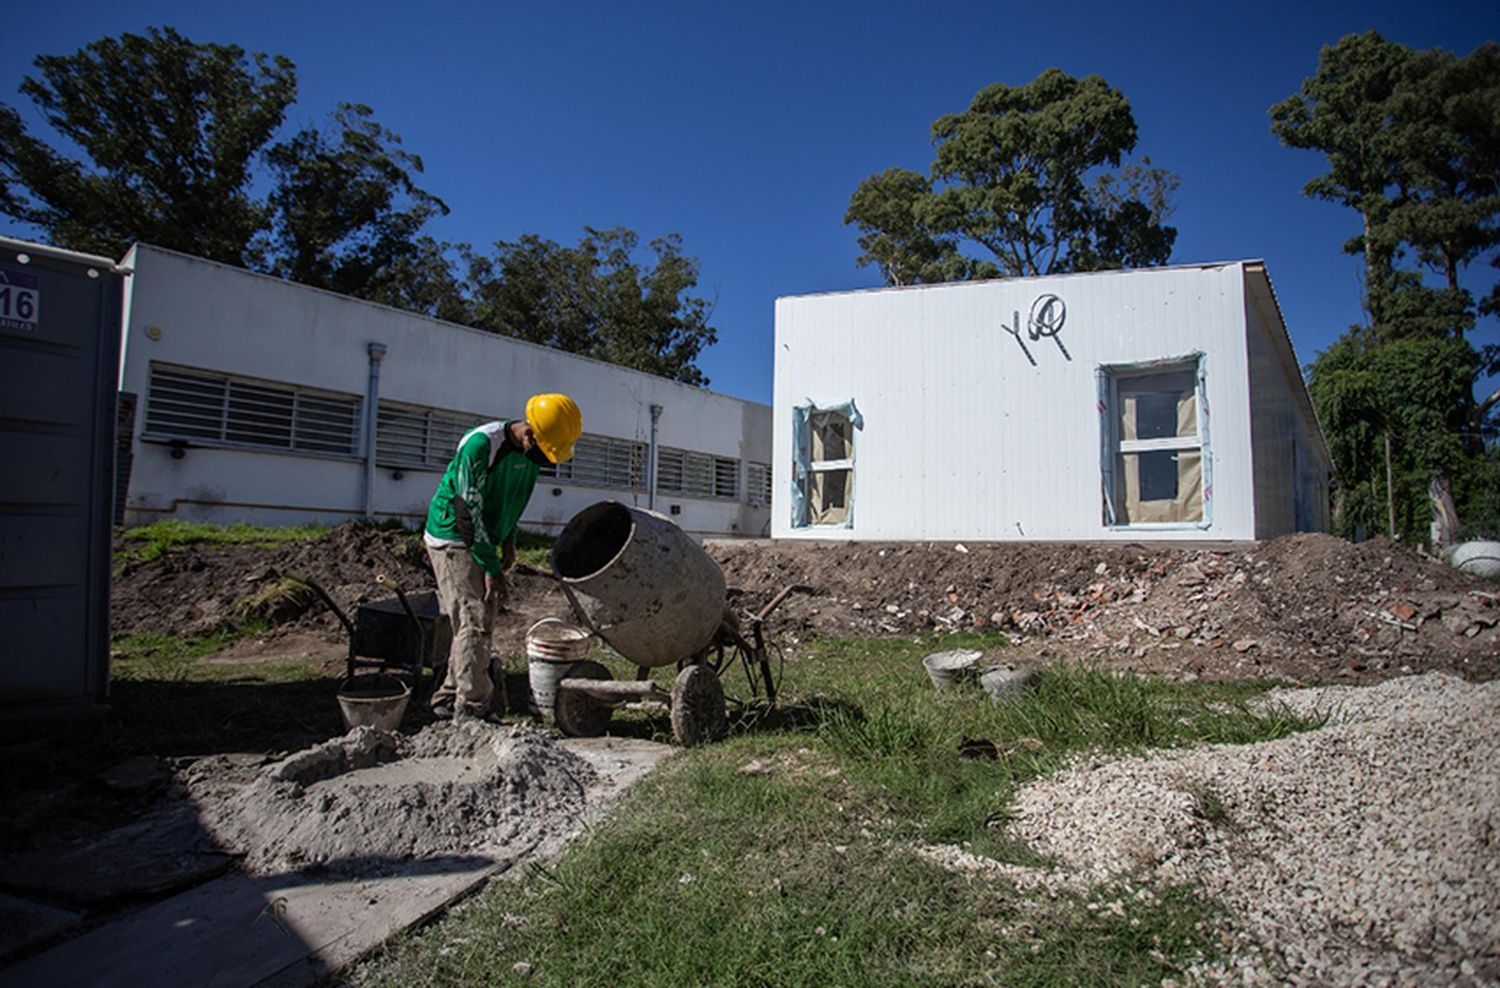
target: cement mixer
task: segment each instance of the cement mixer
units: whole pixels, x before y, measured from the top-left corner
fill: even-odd
[[[726,699],[720,675],[737,661],[744,667],[752,692],[774,702],[776,686],[761,624],[795,587],[786,588],[758,613],[750,616],[748,634],[742,634],[739,619],[727,604],[725,578],[719,566],[691,538],[665,516],[606,500],[582,510],[566,525],[551,553],[552,569],[581,623],[639,669],[636,681],[615,681],[603,664],[590,660],[573,661],[556,684],[551,715],[562,732],[578,737],[603,734],[615,708],[631,702],[668,705],[674,737],[683,746],[721,738],[727,728]],[[648,679],[650,669],[672,665],[679,667],[670,693]]]

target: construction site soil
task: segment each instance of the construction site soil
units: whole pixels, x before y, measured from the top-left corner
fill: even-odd
[[[1273,677],[1298,682],[1372,682],[1411,672],[1446,671],[1477,681],[1500,676],[1500,588],[1384,538],[1356,544],[1323,534],[1301,534],[1252,545],[1199,547],[1156,544],[710,542],[707,551],[724,568],[735,606],[753,612],[786,586],[805,587],[778,608],[771,629],[791,660],[809,638],[902,635],[981,630],[1008,636],[1015,660],[1094,662],[1117,668],[1189,678]],[[374,579],[384,573],[409,591],[432,588],[431,571],[419,539],[412,534],[355,523],[342,526],[314,539],[276,546],[195,544],[120,566],[112,590],[114,632],[201,635],[258,621],[272,629],[256,637],[249,654],[277,654],[277,644],[323,639],[335,653],[346,640],[343,629],[320,600],[287,580],[316,580],[342,609],[390,595]],[[520,655],[526,628],[539,617],[568,615],[568,601],[549,575],[524,566],[512,575],[510,601],[498,620],[496,644]]]
[[[1434,897],[1421,884],[1430,875],[1464,875],[1475,901],[1493,901],[1492,853],[1494,781],[1482,742],[1495,705],[1494,686],[1472,685],[1500,677],[1500,588],[1384,539],[1354,544],[1323,535],[1298,535],[1255,545],[712,542],[706,549],[725,571],[734,608],[752,613],[794,586],[767,626],[792,675],[808,644],[823,637],[922,636],[977,630],[1000,636],[1004,661],[1086,663],[1182,678],[1273,678],[1298,684],[1369,685],[1409,714],[1416,696],[1432,694],[1423,718],[1380,730],[1365,747],[1351,748],[1346,735],[1320,731],[1276,748],[1274,791],[1319,797],[1292,806],[1315,850],[1294,843],[1285,851],[1299,882],[1268,871],[1253,884],[1215,887],[1211,876],[1249,874],[1234,855],[1266,856],[1250,836],[1281,833],[1279,813],[1254,827],[1261,754],[1213,748],[1195,762],[1240,822],[1206,844],[1195,818],[1169,819],[1181,858],[1233,905],[1241,983],[1333,983],[1428,983],[1427,973],[1456,967],[1490,984],[1500,963],[1495,930],[1458,906],[1443,906],[1432,930],[1396,921]],[[413,735],[386,735],[363,727],[341,737],[245,739],[227,730],[225,745],[201,752],[143,754],[79,779],[31,771],[32,785],[0,786],[11,814],[1,830],[0,969],[24,952],[59,944],[20,963],[70,970],[93,940],[64,938],[129,918],[136,903],[182,890],[196,902],[235,882],[304,871],[413,876],[455,854],[488,867],[554,853],[671,749],[631,738],[557,739],[547,730],[473,723],[428,725]],[[243,633],[208,662],[314,657],[332,674],[348,645],[344,627],[303,580],[316,582],[343,613],[390,595],[381,574],[411,593],[432,589],[432,574],[417,535],[351,523],[308,540],[269,546],[200,543],[146,556],[133,540],[118,541],[112,594],[114,635]],[[1080,846],[1159,847],[1152,828],[1185,802],[1171,791],[1178,763],[1129,762],[1122,772],[1139,787],[1105,789],[1090,774],[1039,781],[1036,819],[1064,824],[1025,837],[1066,863],[1068,833],[1083,834]],[[1325,864],[1329,923],[1344,923],[1344,877],[1373,871],[1395,875],[1353,920],[1374,923],[1372,954],[1324,956],[1301,935],[1303,900],[1288,905],[1280,885],[1306,896],[1302,868],[1316,854]],[[548,573],[520,566],[494,639],[503,656],[517,658],[533,621],[571,612],[566,596]],[[1418,841],[1354,837],[1372,805]],[[6,750],[43,765],[45,749],[33,740]],[[1228,967],[1202,972],[1201,983],[1230,982]],[[329,900],[318,915],[347,912],[347,902]],[[8,969],[13,983],[47,983]],[[378,912],[389,907],[372,897],[359,908]],[[1084,800],[1066,786],[1109,797]],[[1410,743],[1413,755],[1383,758]],[[1149,810],[1127,819],[1120,806]],[[1370,862],[1358,844],[1382,851]]]

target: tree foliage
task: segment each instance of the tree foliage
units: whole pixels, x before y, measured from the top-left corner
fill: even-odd
[[[1156,265],[1168,260],[1177,231],[1165,223],[1177,177],[1142,158],[1138,163],[1124,160],[1137,144],[1137,127],[1127,99],[1098,76],[1074,77],[1050,68],[1025,86],[992,85],[978,92],[965,112],[942,116],[931,126],[936,155],[929,177],[895,168],[867,178],[854,192],[844,221],[859,228],[860,265],[877,264],[888,284],[1030,275]],[[979,259],[962,252],[978,249]]]
[[[480,328],[594,357],[696,385],[709,383],[695,363],[703,348],[716,342],[717,332],[710,324],[710,303],[692,294],[697,285],[698,261],[683,254],[679,235],[673,234],[650,241],[651,264],[637,262],[639,239],[635,232],[621,228],[602,230],[587,228],[577,247],[567,247],[534,235],[496,244],[494,257],[471,256],[468,285],[472,293],[472,323]]]
[[[295,72],[290,60],[258,54],[248,57],[240,47],[195,43],[168,28],[95,41],[73,55],[37,57],[38,76],[25,78],[20,91],[38,107],[51,129],[86,154],[88,163],[70,158],[29,133],[16,109],[0,104],[0,207],[9,215],[42,228],[54,242],[70,248],[116,256],[133,241],[140,240],[234,264],[245,263],[252,239],[268,222],[267,204],[253,198],[249,190],[257,157],[280,125],[296,93]]]
[[[396,271],[409,279],[414,273],[409,263],[421,254],[420,232],[431,218],[448,213],[447,205],[415,184],[412,173],[422,173],[421,159],[401,149],[399,137],[377,123],[369,106],[343,103],[334,113],[327,128],[308,127],[266,150],[266,159],[276,182],[268,200],[275,219],[270,236],[273,273],[295,281],[350,294],[381,292]]]
[[[1288,146],[1320,151],[1329,169],[1306,184],[1305,194],[1351,207],[1361,215],[1361,232],[1345,245],[1346,252],[1362,257],[1367,325],[1352,328],[1309,367],[1309,387],[1334,455],[1336,520],[1344,534],[1385,529],[1388,505],[1395,504],[1398,531],[1410,539],[1426,537],[1429,517],[1426,491],[1435,478],[1452,487],[1461,515],[1471,530],[1492,531],[1500,520],[1487,485],[1499,474],[1492,416],[1500,392],[1476,399],[1475,385],[1495,364],[1496,347],[1477,350],[1470,339],[1480,316],[1495,310],[1495,292],[1478,301],[1465,282],[1476,263],[1500,264],[1500,49],[1488,43],[1462,59],[1442,50],[1414,51],[1371,32],[1347,37],[1322,50],[1318,70],[1295,95],[1271,108],[1272,129]],[[1385,484],[1385,449],[1389,442],[1394,484]]]
[[[39,57],[21,89],[65,144],[82,153],[74,159],[30,132],[17,109],[0,103],[0,211],[39,228],[58,246],[118,257],[133,242],[145,242],[460,323],[468,324],[696,384],[708,383],[695,364],[703,348],[716,341],[708,303],[695,295],[699,262],[685,255],[676,233],[650,242],[651,262],[637,262],[638,236],[628,229],[589,230],[575,248],[528,234],[498,245],[494,257],[477,257],[464,245],[441,242],[427,232],[430,221],[449,212],[441,199],[417,185],[424,164],[364,104],[341,103],[321,126],[309,126],[277,139],[296,94],[296,70],[288,58],[247,53],[238,46],[196,43],[164,27],[94,42],[72,55]]]

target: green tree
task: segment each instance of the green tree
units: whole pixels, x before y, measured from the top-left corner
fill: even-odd
[[[248,57],[240,47],[193,43],[169,27],[95,41],[73,55],[37,57],[38,77],[27,77],[20,86],[56,133],[83,151],[88,162],[68,157],[29,132],[16,109],[0,104],[0,210],[43,229],[53,243],[117,257],[133,241],[140,240],[234,264],[244,264],[253,238],[267,224],[267,207],[249,194],[256,157],[279,126],[297,90],[291,61],[259,54]]]
[[[1474,386],[1495,357],[1470,343],[1479,315],[1494,307],[1493,293],[1478,305],[1463,279],[1474,264],[1500,259],[1500,48],[1488,43],[1462,59],[1440,50],[1417,52],[1372,33],[1348,36],[1321,51],[1318,72],[1293,96],[1271,108],[1272,129],[1288,146],[1322,152],[1329,169],[1306,184],[1304,194],[1349,206],[1361,215],[1361,230],[1343,249],[1363,259],[1366,326],[1353,327],[1308,368],[1311,394],[1334,453],[1336,520],[1342,532],[1385,529],[1391,509],[1400,535],[1423,539],[1437,504],[1428,505],[1430,489],[1452,490],[1461,515],[1472,529],[1492,529],[1499,520],[1484,484],[1497,470],[1491,418],[1500,390],[1476,400]],[[1388,449],[1392,482],[1386,483]]]
[[[965,112],[942,116],[931,125],[936,154],[929,178],[897,168],[869,177],[855,191],[844,220],[861,230],[859,265],[876,264],[889,284],[958,279],[1019,276],[1165,264],[1177,232],[1165,223],[1177,177],[1142,158],[1138,163],[1124,160],[1137,146],[1137,127],[1126,98],[1097,75],[1076,78],[1050,68],[1025,86],[992,85],[978,92]],[[977,249],[986,256],[971,259],[962,249]]]
[[[21,87],[56,133],[81,150],[86,160],[71,159],[29,132],[15,108],[0,105],[0,211],[39,227],[57,245],[118,257],[132,242],[141,241],[448,318],[462,318],[466,312],[448,248],[422,233],[429,220],[448,211],[442,201],[414,184],[422,161],[401,148],[399,137],[375,121],[369,106],[341,104],[325,128],[308,127],[273,145],[297,89],[291,61],[224,45],[196,43],[164,27],[94,42],[73,55],[36,58],[40,76],[26,79]],[[263,199],[251,194],[258,179],[271,187]]]
[[[440,199],[416,186],[413,176],[424,170],[420,158],[402,149],[399,137],[376,122],[368,105],[341,104],[325,128],[308,127],[266,150],[265,157],[275,183],[268,200],[274,217],[268,252],[271,272],[294,281],[448,317],[464,314],[457,300],[458,283],[440,245],[420,233],[432,217],[446,215],[449,209]]]
[[[568,247],[528,233],[516,241],[497,243],[494,257],[470,256],[467,284],[473,325],[509,336],[605,360],[691,384],[706,385],[709,381],[695,364],[703,348],[717,341],[708,301],[691,293],[697,288],[698,261],[683,254],[680,237],[675,233],[649,242],[652,263],[644,266],[636,260],[640,240],[635,232],[621,228],[602,230],[587,228],[577,247]]]
[[[888,285],[900,285],[965,280],[975,277],[995,277],[998,273],[995,265],[971,260],[959,253],[957,236],[938,233],[922,219],[925,207],[932,197],[932,185],[924,176],[908,170],[892,168],[866,179],[855,190],[845,217],[845,223],[858,223],[862,232],[857,241],[863,253],[857,260],[858,267],[873,264],[880,268]]]
[[[168,27],[94,42],[74,55],[38,57],[39,75],[21,86],[56,132],[83,152],[84,160],[70,158],[27,131],[19,111],[0,104],[0,211],[37,226],[58,246],[117,256],[136,240],[253,268],[302,283],[604,359],[693,384],[707,384],[695,361],[716,339],[708,302],[695,295],[699,262],[684,255],[676,234],[649,243],[650,263],[637,262],[638,237],[628,229],[588,230],[575,248],[528,234],[498,246],[494,257],[477,257],[467,246],[443,243],[424,232],[431,219],[447,214],[447,205],[417,184],[423,163],[362,104],[340,104],[327,122],[276,139],[296,92],[295,69],[286,58],[246,53],[239,47],[195,43]],[[260,199],[250,192],[258,180],[270,191]]]

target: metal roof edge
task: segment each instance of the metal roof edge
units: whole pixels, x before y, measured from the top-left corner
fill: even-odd
[[[346,295],[316,286],[307,285],[179,251],[138,241],[131,249],[137,251],[142,249],[221,268],[236,274],[267,281],[283,286],[324,295],[353,304],[385,310],[412,319],[422,320],[446,329],[466,332],[509,344],[531,348],[572,359],[598,364],[626,374],[637,376],[700,394],[770,409],[771,405],[674,380],[586,355],[574,353],[489,331],[444,320],[381,303]]]
[[[921,284],[833,290],[777,296],[776,301],[795,299],[847,295],[862,295],[916,291],[943,288],[967,287],[1000,283],[1013,284],[1046,280],[1135,275],[1166,271],[1221,269],[1261,261],[1235,260],[1172,264],[1152,267],[1106,269],[1093,271],[968,280]]]
[[[114,260],[104,256],[86,253],[0,235],[0,246],[22,253],[35,254],[53,259],[74,262],[120,274],[131,274],[131,269]]]

